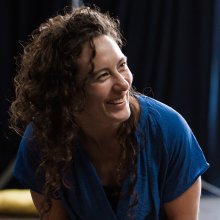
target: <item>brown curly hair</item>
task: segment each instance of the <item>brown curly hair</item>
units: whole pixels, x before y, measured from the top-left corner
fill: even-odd
[[[93,67],[92,61],[95,55],[95,48],[92,48],[92,42],[93,38],[101,35],[107,35],[112,37],[121,48],[123,45],[123,39],[119,27],[119,23],[117,19],[113,19],[108,13],[101,13],[98,8],[79,7],[64,13],[64,15],[58,15],[48,20],[37,28],[32,34],[29,40],[24,48],[24,52],[20,58],[20,64],[18,67],[18,73],[15,78],[16,98],[11,105],[10,112],[11,116],[10,121],[12,128],[22,135],[26,127],[30,122],[34,124],[35,137],[37,138],[41,155],[43,155],[40,167],[43,171],[45,176],[44,195],[44,205],[40,214],[41,216],[51,209],[51,196],[58,191],[63,181],[61,173],[70,165],[73,158],[73,150],[74,142],[79,134],[79,129],[74,117],[75,113],[83,110],[86,96],[85,85],[86,81],[80,82],[77,80],[79,67],[77,61],[86,42],[90,43],[93,52],[90,60],[92,69]],[[131,117],[120,126],[118,133],[118,138],[123,148],[132,160],[132,166],[133,182],[130,188],[130,193],[134,194],[134,200],[133,205],[137,204],[137,197],[134,191],[134,186],[137,178],[136,169],[136,151],[133,136],[135,128],[135,110],[132,97],[136,95],[132,88],[130,94]]]

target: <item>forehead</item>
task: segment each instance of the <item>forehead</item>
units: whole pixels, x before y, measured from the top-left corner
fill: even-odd
[[[91,59],[93,51],[92,50],[89,42],[86,42],[82,50],[82,52],[79,58],[78,62],[80,69],[80,73],[84,75],[84,74],[88,73],[91,69],[92,68],[91,63],[92,60],[92,62],[94,66],[94,70],[98,68],[107,68],[115,62],[116,62],[121,59],[124,55],[121,50],[117,43],[111,37],[104,35],[100,35],[102,36],[95,37],[92,42],[95,50],[95,57],[91,60]]]
[[[96,50],[96,55],[94,59],[95,69],[98,68],[102,68],[106,66],[107,68],[110,67],[118,62],[124,55],[121,50],[120,48],[113,38],[112,38],[108,36],[104,35],[94,39],[94,43]]]

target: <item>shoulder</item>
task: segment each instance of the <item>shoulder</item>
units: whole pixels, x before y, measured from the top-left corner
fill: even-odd
[[[29,123],[26,128],[22,137],[21,140],[18,151],[18,153],[22,153],[20,152],[32,154],[36,153],[38,154],[39,152],[37,148],[37,142],[35,136],[35,130],[34,125],[33,123]]]
[[[156,173],[158,174],[158,178],[151,184],[160,183],[160,188],[161,198],[163,202],[168,202],[178,197],[190,187],[195,181],[208,167],[208,165],[201,149],[191,129],[184,118],[176,110],[165,104],[154,99],[144,96],[139,96],[138,99],[141,111],[139,122],[139,129],[137,134],[142,133],[143,140],[138,137],[140,147],[143,142],[144,150],[140,152],[147,152],[139,157],[148,159],[144,161],[149,161],[149,165],[153,170],[152,176]]]
[[[139,102],[140,108],[140,117],[139,121],[146,123],[147,120],[154,124],[154,126],[158,126],[163,129],[166,130],[182,127],[184,127],[188,129],[189,127],[186,121],[182,115],[174,109],[171,107],[159,101],[149,97],[141,95],[137,97]]]
[[[24,187],[34,189],[34,191],[40,192],[42,188],[37,186],[39,181],[37,180],[42,178],[41,174],[37,175],[37,170],[39,166],[41,159],[41,158],[38,146],[36,141],[34,137],[34,127],[32,123],[30,123],[26,128],[26,129],[22,137],[16,157],[15,166],[14,164],[13,174],[20,182]]]
[[[138,130],[144,132],[148,139],[153,139],[157,142],[162,143],[158,146],[164,146],[168,152],[184,147],[183,145],[189,146],[189,142],[192,142],[193,139],[195,139],[194,135],[190,127],[182,115],[175,110],[171,107],[161,102],[149,97],[145,96],[138,96],[138,99],[140,107],[140,116],[138,126]]]

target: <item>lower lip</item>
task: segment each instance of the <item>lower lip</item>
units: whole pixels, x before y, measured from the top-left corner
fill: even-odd
[[[123,102],[115,104],[108,103],[108,105],[112,107],[112,108],[116,108],[118,110],[123,109],[125,107],[126,103],[126,101],[123,101]]]

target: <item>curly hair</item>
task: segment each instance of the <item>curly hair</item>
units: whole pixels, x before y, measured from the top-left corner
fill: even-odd
[[[61,175],[71,163],[73,159],[73,149],[74,143],[80,132],[74,117],[75,113],[83,110],[86,97],[85,85],[85,81],[81,82],[78,80],[79,68],[77,61],[86,42],[90,42],[90,46],[94,38],[101,35],[107,35],[112,37],[121,48],[123,45],[123,38],[120,32],[118,20],[113,18],[107,13],[103,13],[97,8],[79,7],[67,12],[62,15],[58,15],[48,20],[33,31],[29,40],[24,48],[24,52],[20,57],[20,62],[18,68],[18,73],[14,79],[15,83],[16,98],[12,103],[10,109],[10,122],[13,129],[19,133],[22,134],[29,123],[33,123],[35,134],[39,144],[39,149],[43,157],[39,168],[43,170],[45,176],[44,195],[44,204],[40,214],[41,216],[51,209],[53,195],[58,191],[63,181],[63,176]],[[135,109],[132,100],[135,93],[131,87],[130,98],[131,116],[127,121],[123,123],[119,129],[118,138],[123,148],[132,159],[133,181],[130,188],[130,192],[134,194],[134,186],[137,178],[136,169],[136,153],[135,144],[133,138],[133,133],[135,129]],[[91,64],[91,68],[93,68],[92,61],[95,55],[95,49],[91,45],[92,53],[90,60]],[[137,196],[134,195],[134,206],[137,202]]]

